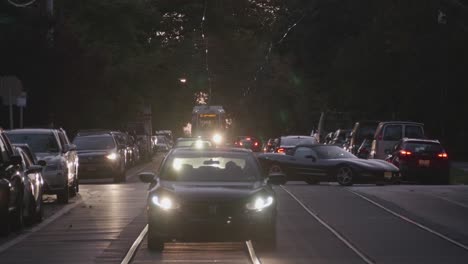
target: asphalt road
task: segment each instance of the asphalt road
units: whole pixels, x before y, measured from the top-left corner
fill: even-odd
[[[162,157],[158,156],[150,163],[132,168],[127,174],[127,183],[115,184],[110,181],[89,181],[81,186],[80,194],[67,205],[58,205],[53,196],[47,197],[46,216],[43,222],[18,233],[0,239],[0,263],[122,263],[125,257],[132,263],[251,263],[255,261],[262,263],[447,263],[468,263],[468,186],[422,186],[410,185],[386,186],[360,185],[344,188],[332,183],[313,186],[300,182],[291,182],[284,186],[276,188],[278,199],[278,249],[272,252],[260,251],[246,243],[168,243],[162,254],[148,251],[144,234],[146,223],[145,209],[146,185],[137,181],[137,173],[144,170],[155,171]]]

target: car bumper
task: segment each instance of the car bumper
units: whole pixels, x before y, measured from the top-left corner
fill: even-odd
[[[109,163],[106,163],[102,164],[80,164],[79,169],[79,174],[80,178],[104,178],[113,177],[117,174],[119,173],[119,166],[116,164]]]
[[[446,167],[430,168],[432,167],[425,168],[409,166],[401,166],[402,180],[405,181],[428,181],[441,180],[450,178],[450,170],[448,166]]]
[[[216,216],[192,217],[179,213],[162,211],[158,209],[149,210],[148,219],[149,224],[154,227],[158,236],[168,239],[175,239],[185,241],[242,241],[252,239],[257,232],[274,223],[275,215],[272,210],[267,210],[260,212],[253,212],[235,216]]]

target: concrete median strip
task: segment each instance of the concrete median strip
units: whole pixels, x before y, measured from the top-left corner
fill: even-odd
[[[463,244],[448,237],[422,224],[415,221],[396,212],[388,208],[369,198],[362,194],[356,192],[349,189],[347,189],[348,191],[361,198],[376,206],[397,217],[418,227],[451,243],[459,247],[468,251],[468,246]]]
[[[341,241],[365,262],[365,263],[369,264],[373,264],[376,263],[372,260],[356,247],[336,230],[319,217],[316,213],[313,212],[303,203],[291,192],[283,186],[279,186],[287,193],[308,213],[327,229]]]

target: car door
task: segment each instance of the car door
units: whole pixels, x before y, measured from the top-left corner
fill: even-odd
[[[317,160],[318,160],[316,152],[310,147],[301,146],[296,148],[290,162],[290,166],[295,175],[307,178],[324,176],[324,175],[321,169],[317,167]]]

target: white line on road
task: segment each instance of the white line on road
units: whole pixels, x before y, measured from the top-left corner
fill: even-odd
[[[133,258],[138,248],[146,235],[148,231],[148,226],[147,224],[134,242],[131,247],[128,251],[126,255],[122,261],[121,264],[129,264]]]
[[[468,250],[468,246],[454,240],[428,227],[415,221],[396,212],[390,209],[389,209],[382,205],[363,195],[349,189],[346,189],[350,192],[365,200],[382,209],[393,215],[414,225],[422,229],[443,239],[457,246],[466,250]]]
[[[437,195],[431,194],[428,195],[435,197],[436,198],[438,198],[445,201],[459,206],[464,208],[468,209],[468,205],[465,204],[457,201],[455,201],[451,199]]]
[[[250,258],[250,259],[252,262],[252,264],[261,264],[261,263],[255,252],[251,241],[249,240],[250,241],[246,241],[245,243],[247,247]]]
[[[373,261],[357,248],[337,231],[323,220],[315,213],[313,212],[303,203],[293,194],[283,186],[279,186],[285,191],[297,202],[313,217],[321,224],[337,237],[340,240],[349,248],[357,254],[365,263],[370,264],[374,264],[375,262]]]

